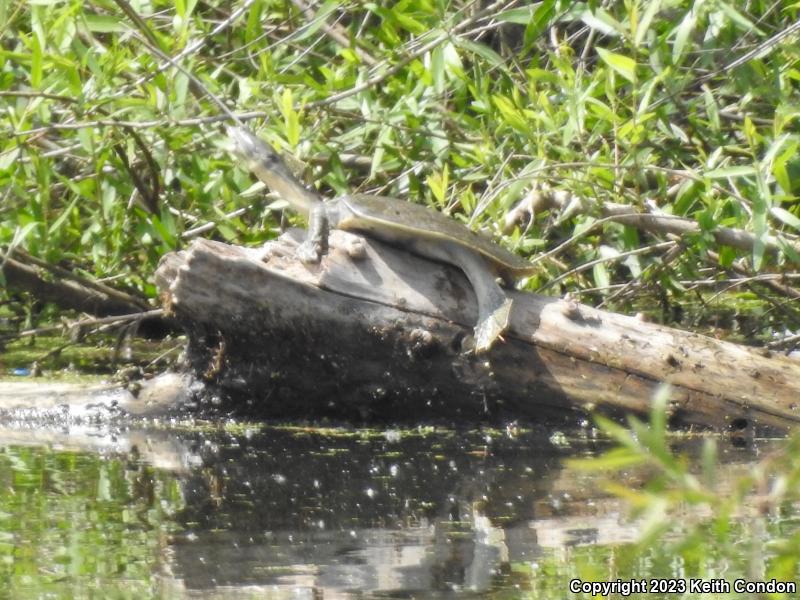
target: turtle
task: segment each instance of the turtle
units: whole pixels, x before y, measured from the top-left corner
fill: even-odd
[[[456,266],[465,274],[475,293],[478,305],[478,318],[474,333],[476,354],[488,350],[508,326],[512,301],[498,284],[498,276],[508,283],[534,272],[534,265],[434,209],[395,198],[362,194],[343,195],[331,200],[325,200],[317,193],[305,187],[288,168],[277,152],[243,125],[227,127],[234,155],[268,187],[308,220],[307,239],[298,246],[297,257],[305,263],[317,263],[328,250],[328,233],[331,228],[362,234],[408,250],[423,257]]]

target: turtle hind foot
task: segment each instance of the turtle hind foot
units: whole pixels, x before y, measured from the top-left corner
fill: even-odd
[[[491,312],[485,315],[481,315],[478,323],[475,329],[475,353],[481,353],[489,350],[497,339],[507,328],[509,323],[512,301],[510,298],[506,298],[503,303]]]

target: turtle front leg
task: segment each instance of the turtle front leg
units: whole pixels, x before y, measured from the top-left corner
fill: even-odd
[[[326,208],[322,203],[311,208],[308,218],[308,230],[306,240],[297,247],[296,254],[301,261],[305,263],[316,263],[320,261],[321,257],[328,252],[328,239],[330,226]]]

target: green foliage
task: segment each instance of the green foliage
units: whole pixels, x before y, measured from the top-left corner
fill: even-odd
[[[664,385],[654,397],[649,424],[630,416],[627,428],[604,418],[597,418],[599,429],[618,443],[615,447],[596,458],[569,461],[573,469],[609,473],[606,489],[627,501],[632,509],[632,517],[641,519],[641,537],[633,554],[644,557],[665,556],[677,557],[684,563],[683,577],[706,577],[721,565],[727,565],[727,578],[732,579],[739,573],[743,576],[756,572],[764,580],[794,581],[800,574],[800,538],[796,526],[796,507],[800,497],[800,435],[795,435],[778,449],[756,462],[743,465],[730,465],[720,459],[717,437],[706,437],[696,457],[676,452],[670,446],[679,439],[670,437],[666,426],[670,388]],[[639,486],[634,486],[631,481],[644,480]]]
[[[797,325],[796,310],[767,310],[770,291],[756,287],[757,300],[743,287],[757,282],[731,282],[729,268],[741,259],[752,274],[785,270],[799,259],[793,249],[769,252],[767,241],[777,235],[796,241],[800,228],[797,80],[797,44],[791,36],[768,45],[742,64],[727,66],[798,19],[797,5],[768,2],[636,1],[610,3],[545,1],[528,5],[412,0],[388,4],[323,2],[303,13],[292,3],[258,0],[243,5],[220,2],[135,2],[139,23],[113,1],[43,0],[26,3],[1,2],[0,126],[9,133],[0,142],[0,245],[18,244],[36,256],[80,268],[98,277],[117,276],[116,283],[154,295],[149,279],[160,256],[185,244],[185,231],[212,220],[218,224],[208,235],[244,245],[274,236],[278,223],[262,201],[240,196],[252,183],[219,145],[220,108],[181,73],[157,57],[156,49],[175,59],[275,145],[316,166],[308,175],[327,195],[357,189],[395,195],[435,206],[476,227],[486,229],[508,246],[530,254],[575,236],[577,240],[529,282],[534,289],[564,275],[565,267],[602,259],[592,270],[570,272],[559,284],[619,310],[644,310],[670,321],[678,303],[694,327],[712,311],[736,317],[749,337]],[[556,214],[537,214],[530,226],[508,231],[503,218],[531,189],[546,186],[602,203],[655,204],[661,212],[697,220],[702,232],[680,240],[683,250],[666,262],[663,237],[609,221],[591,228],[597,216],[583,211],[560,220]],[[718,246],[709,234],[722,225],[752,232],[758,239],[751,253]],[[238,217],[230,213],[248,202],[252,209]],[[630,257],[625,253],[650,245],[653,249]]]

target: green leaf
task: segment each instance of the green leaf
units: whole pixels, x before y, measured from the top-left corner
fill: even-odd
[[[606,267],[604,263],[598,263],[593,266],[593,275],[595,284],[597,288],[605,289],[610,286],[610,276]]]
[[[716,100],[715,99],[712,92],[708,86],[704,85],[703,88],[703,95],[705,107],[711,127],[711,131],[716,133],[720,132],[721,128],[719,113]]]
[[[794,190],[792,172],[792,166],[796,161],[798,145],[800,145],[797,140],[791,140],[786,146],[772,161],[772,172],[778,184],[785,194],[792,194]]]
[[[48,230],[48,235],[52,235],[58,231],[63,224],[70,216],[78,201],[81,199],[80,196],[75,196],[68,206],[66,208],[62,209],[60,214],[56,220],[51,225]]]
[[[466,50],[483,58],[493,66],[507,71],[506,61],[498,54],[488,46],[484,44],[474,42],[465,38],[459,37],[455,37],[454,41],[456,45]]]
[[[758,169],[752,165],[742,165],[738,166],[732,166],[713,169],[704,173],[703,175],[708,178],[713,179],[748,176],[754,175],[758,173]]]
[[[703,447],[701,453],[701,461],[703,477],[703,484],[712,490],[716,484],[717,478],[718,455],[716,439],[708,437],[703,440]]]
[[[719,265],[725,268],[729,268],[737,257],[736,251],[732,247],[723,245],[719,248],[718,252],[719,260]]]
[[[656,390],[653,396],[650,414],[650,423],[651,429],[654,435],[663,438],[666,433],[666,420],[668,403],[671,396],[671,386],[668,384],[662,384]]]
[[[42,83],[43,63],[42,49],[40,45],[38,36],[34,35],[30,37],[32,46],[30,78],[31,87],[35,89],[39,89]]]
[[[237,101],[241,105],[246,105],[247,101],[252,97],[253,93],[253,87],[249,78],[243,77],[236,78],[238,91],[239,92]]]
[[[631,82],[636,82],[636,63],[632,58],[597,47],[596,50],[603,61],[614,70]]]
[[[797,149],[800,142],[789,134],[785,134],[772,141],[761,162],[765,170],[772,172],[779,185],[785,194],[792,194],[792,189],[791,179],[786,165],[797,155]]]
[[[282,95],[281,112],[283,113],[285,124],[287,141],[292,149],[299,145],[300,137],[300,133],[299,116],[297,112],[294,108],[294,103],[291,88],[285,87]]]
[[[35,228],[39,226],[39,222],[34,221],[24,224],[21,228],[18,224],[14,230],[14,234],[10,246],[11,249],[15,248],[21,244]]]
[[[581,15],[581,21],[591,28],[607,36],[616,37],[625,32],[622,25],[602,9],[597,9],[594,13],[587,11]]]
[[[766,248],[766,238],[769,232],[769,226],[768,228],[766,206],[764,202],[754,202],[753,207],[754,211],[751,220],[752,227],[755,238],[753,249],[753,268],[756,272],[761,269]]]
[[[672,58],[673,65],[679,65],[685,52],[687,43],[690,35],[694,29],[696,22],[696,15],[693,7],[684,17],[680,24],[675,30],[675,38],[673,43]]]
[[[639,46],[643,40],[651,24],[653,19],[660,9],[661,7],[661,0],[650,0],[646,3],[647,7],[637,27],[634,42],[634,46]]]
[[[449,182],[449,174],[447,165],[445,164],[444,168],[440,174],[432,174],[427,177],[427,183],[436,200],[440,206],[445,206],[447,203],[447,193]]]
[[[311,20],[286,38],[284,43],[293,42],[298,42],[306,39],[314,35],[326,23],[327,17],[339,7],[340,3],[338,0],[327,0],[321,7]]]
[[[186,6],[185,13],[184,17],[190,17],[193,13],[198,1],[199,0],[186,0]]]
[[[536,10],[541,6],[542,2],[537,2],[525,7],[511,9],[500,12],[495,18],[497,21],[507,23],[512,23],[520,25],[528,25],[534,17]]]
[[[19,147],[15,147],[5,151],[0,152],[0,172],[4,171],[12,166],[17,160],[21,152]]]
[[[623,446],[627,448],[638,450],[639,446],[630,430],[606,417],[599,415],[595,415],[594,419],[597,426],[604,434],[610,437]]]
[[[130,31],[130,27],[118,17],[110,15],[84,14],[84,22],[88,30],[95,33],[122,33]]]
[[[248,12],[245,30],[245,38],[247,41],[251,41],[259,35],[262,30],[260,20],[262,12],[262,1],[256,1],[251,7]]]
[[[493,97],[494,103],[500,112],[503,118],[503,120],[514,128],[522,132],[528,132],[528,122],[524,116],[513,104],[507,97],[498,95]]]
[[[440,45],[432,50],[430,57],[430,65],[429,67],[434,85],[434,88],[437,94],[441,94],[445,91],[446,79],[444,55],[444,51]]]
[[[610,450],[595,458],[577,459],[569,459],[565,462],[569,468],[581,471],[590,472],[613,470],[617,470],[641,464],[647,460],[645,455],[631,451],[627,448],[618,447]]]
[[[526,48],[530,48],[536,41],[541,33],[548,27],[556,12],[555,5],[555,0],[544,0],[536,9],[533,16],[527,24],[524,36],[524,43]]]
[[[742,14],[729,4],[723,2],[719,2],[715,4],[729,19],[743,30],[749,34],[754,33],[761,36],[765,35],[764,31],[758,28],[756,24]]]
[[[769,212],[776,218],[785,224],[799,231],[800,231],[800,218],[780,207],[772,207]]]
[[[402,9],[396,6],[392,10],[392,14],[396,22],[404,29],[412,33],[417,35],[425,33],[429,29],[424,24],[411,17],[410,15],[404,13]]]
[[[170,214],[166,211],[161,214],[162,219],[155,215],[150,215],[149,218],[152,226],[158,234],[161,240],[169,247],[174,247],[176,244],[176,232],[174,220]]]

